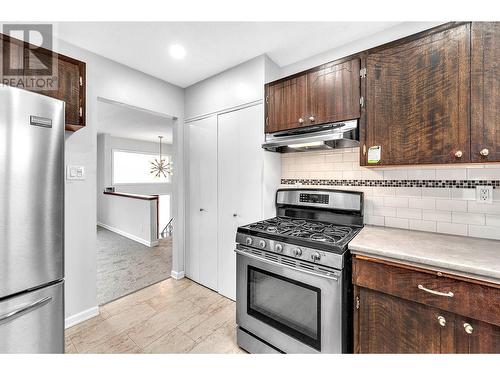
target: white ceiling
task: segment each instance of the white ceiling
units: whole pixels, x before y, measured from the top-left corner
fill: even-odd
[[[173,135],[172,135],[174,120],[171,118],[129,106],[105,101],[98,101],[98,133],[106,133],[116,137],[126,138],[146,141],[157,142],[160,135],[164,137],[165,143],[172,143]]]
[[[86,22],[66,22],[57,24],[56,34],[60,39],[179,86],[186,87],[238,64],[265,53],[280,66],[285,66],[309,57],[343,45],[395,26],[399,22],[146,22]],[[170,45],[176,43],[183,45],[186,49],[187,55],[183,60],[175,60],[169,56],[168,50]]]

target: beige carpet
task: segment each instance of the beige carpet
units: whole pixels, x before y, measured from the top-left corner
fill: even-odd
[[[171,271],[172,247],[172,236],[160,240],[159,246],[151,248],[98,226],[97,231],[97,297],[99,305],[109,302],[170,277]]]

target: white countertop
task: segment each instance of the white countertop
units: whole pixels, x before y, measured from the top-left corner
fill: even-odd
[[[397,262],[450,273],[500,284],[500,241],[416,231],[412,231],[392,228],[372,226],[365,226],[362,230],[349,244],[349,248],[353,254],[358,254],[390,260]]]

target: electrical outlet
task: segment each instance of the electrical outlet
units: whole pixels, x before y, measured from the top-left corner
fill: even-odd
[[[479,203],[492,203],[493,193],[493,187],[491,186],[476,186],[476,201]]]

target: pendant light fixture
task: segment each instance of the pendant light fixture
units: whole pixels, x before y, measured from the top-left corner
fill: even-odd
[[[152,166],[151,167],[150,173],[154,175],[154,176],[158,178],[162,178],[162,176],[167,179],[167,175],[172,175],[172,162],[167,162],[165,158],[163,158],[162,153],[162,144],[161,144],[163,136],[158,136],[159,140],[159,157],[150,162]]]

